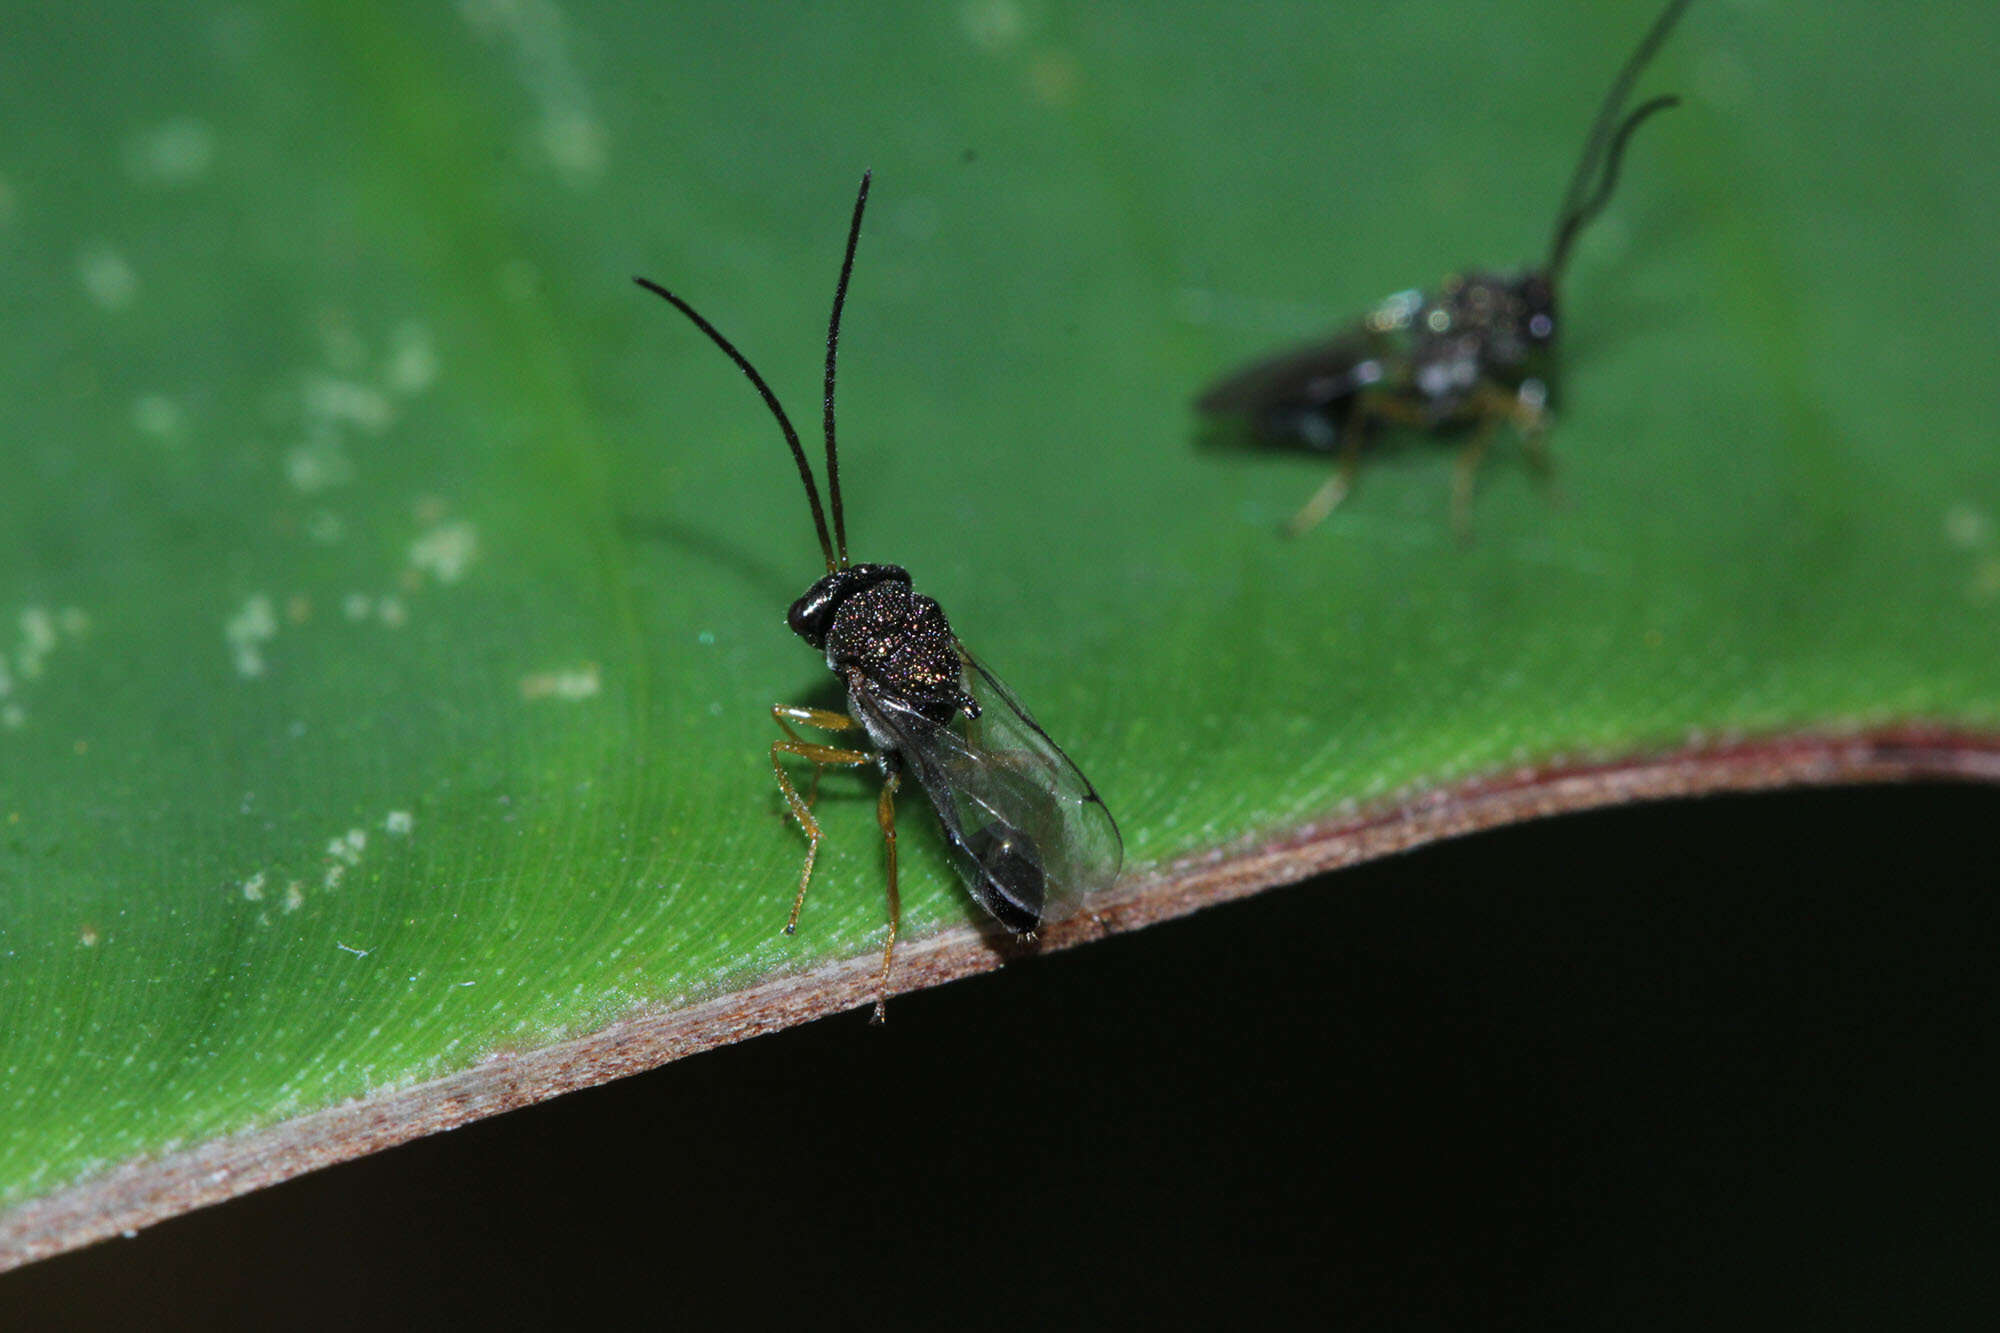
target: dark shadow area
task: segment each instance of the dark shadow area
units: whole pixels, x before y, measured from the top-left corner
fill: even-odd
[[[1696,316],[1686,302],[1676,303],[1645,293],[1644,270],[1654,262],[1654,252],[1664,255],[1683,254],[1703,231],[1696,207],[1683,197],[1671,196],[1619,203],[1631,241],[1613,258],[1584,265],[1581,277],[1567,276],[1561,292],[1558,368],[1551,384],[1552,435],[1561,432],[1563,410],[1592,393],[1591,371],[1598,362],[1617,362],[1628,344],[1680,327]]]
[[[775,562],[716,534],[671,518],[623,513],[616,518],[619,535],[630,542],[663,544],[681,557],[692,557],[703,565],[726,570],[759,596],[781,607],[789,606],[822,572],[816,565],[787,573]]]
[[[8,1329],[707,1326],[1019,1327],[1198,1326],[1389,1328],[1965,1327],[1984,1322],[2000,1230],[2000,1104],[1988,1068],[2000,1037],[2000,914],[1991,831],[2000,823],[2000,790],[1932,787],[1736,798],[1571,817],[1451,843],[895,1003],[881,1031],[857,1013],[721,1051],[361,1161],[0,1278],[0,1319]]]

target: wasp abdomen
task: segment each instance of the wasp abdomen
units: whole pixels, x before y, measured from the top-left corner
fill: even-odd
[[[966,851],[979,869],[971,889],[985,908],[1008,930],[1018,935],[1031,934],[1041,925],[1046,897],[1047,881],[1039,849],[1030,837],[1009,825],[995,821],[973,830],[966,840]]]

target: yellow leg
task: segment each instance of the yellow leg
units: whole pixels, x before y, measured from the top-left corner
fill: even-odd
[[[1530,382],[1536,385],[1533,393],[1525,383],[1513,402],[1511,416],[1522,440],[1525,454],[1538,485],[1547,503],[1559,508],[1563,506],[1563,497],[1555,479],[1555,463],[1547,444],[1546,434],[1549,416],[1546,406],[1546,390],[1536,382]]]
[[[885,838],[886,860],[886,881],[889,923],[878,987],[878,996],[871,1020],[875,1025],[885,1022],[886,1004],[900,919],[900,904],[897,865],[897,844],[894,820],[894,797],[900,781],[896,773],[890,772],[886,777],[878,802],[878,822]]]
[[[1454,470],[1452,496],[1452,518],[1454,530],[1460,543],[1469,543],[1471,536],[1471,505],[1477,471],[1487,451],[1492,435],[1492,418],[1485,418],[1475,430],[1473,437],[1459,454]]]
[[[1359,423],[1350,420],[1337,467],[1329,478],[1285,525],[1284,531],[1287,536],[1298,537],[1319,524],[1351,493],[1358,473],[1360,450]]]
[[[823,833],[806,801],[801,798],[786,775],[781,756],[788,753],[806,759],[815,765],[815,789],[819,772],[825,765],[859,766],[872,762],[874,756],[868,752],[809,743],[801,740],[788,724],[788,719],[827,730],[850,730],[856,725],[852,719],[842,714],[795,706],[775,705],[772,714],[789,739],[772,742],[771,762],[786,803],[810,841],[797,894],[783,933],[795,934]]]
[[[1553,480],[1555,468],[1553,457],[1548,448],[1545,433],[1539,421],[1532,428],[1524,426],[1521,431],[1524,450],[1531,468],[1539,480],[1546,485]]]
[[[794,721],[823,730],[840,731],[852,729],[857,726],[853,719],[844,714],[802,706],[786,705],[773,705],[772,712],[775,721],[791,740],[803,741],[788,723]],[[816,802],[824,765],[814,764],[811,787],[803,800],[810,809]]]
[[[797,740],[801,739],[792,729],[788,722],[795,721],[819,730],[832,731],[842,731],[854,729],[858,725],[854,719],[843,713],[796,705],[774,705],[771,710],[775,721],[791,739]]]

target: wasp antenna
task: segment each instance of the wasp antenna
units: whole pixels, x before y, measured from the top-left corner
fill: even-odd
[[[1657,54],[1691,0],[1670,0],[1618,73],[1593,122],[1559,210],[1552,255],[1563,252],[1580,227],[1580,218],[1595,210],[1583,203],[1587,197],[1599,208],[1609,192],[1604,183],[1591,184],[1600,178],[1600,165],[1607,161],[1607,148],[1612,149],[1606,175],[1616,175],[1616,154],[1634,127],[1649,111],[1645,107],[1619,124],[1620,113],[1638,77]],[[1559,261],[1551,258],[1551,272],[1560,267]]]
[[[1652,99],[1638,107],[1620,126],[1605,155],[1603,172],[1595,193],[1565,218],[1553,245],[1547,271],[1552,282],[1559,276],[1571,245],[1584,226],[1604,208],[1615,188],[1627,141],[1642,123],[1656,113],[1679,105],[1681,98],[1667,95]]]
[[[839,568],[848,566],[848,550],[844,524],[844,510],[839,486],[835,420],[835,389],[837,346],[845,298],[852,270],[864,211],[872,180],[872,171],[864,171],[853,210],[844,255],[830,317],[826,348],[823,421],[829,501],[831,505]]]
[[[796,462],[805,490],[828,571],[834,572],[836,565],[819,493],[796,431],[773,391],[747,358],[716,328],[679,296],[646,278],[635,276],[634,283],[667,301],[682,313],[729,357],[754,385],[778,423]]]

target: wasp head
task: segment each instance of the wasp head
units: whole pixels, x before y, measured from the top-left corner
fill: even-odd
[[[1539,270],[1515,275],[1479,271],[1451,278],[1421,312],[1420,383],[1425,363],[1434,363],[1433,374],[1443,374],[1442,366],[1454,372],[1442,388],[1425,390],[1433,396],[1459,392],[1481,374],[1510,384],[1541,366],[1553,348],[1557,330],[1555,291],[1550,276]]]
[[[899,582],[907,586],[911,581],[907,571],[897,566],[885,564],[860,564],[832,572],[817,580],[790,608],[787,618],[789,627],[815,649],[823,649],[835,617],[848,598],[868,588],[884,582]]]
[[[1520,338],[1530,349],[1541,350],[1553,345],[1557,327],[1555,289],[1549,274],[1531,270],[1515,282],[1513,294],[1516,305],[1516,320]]]

